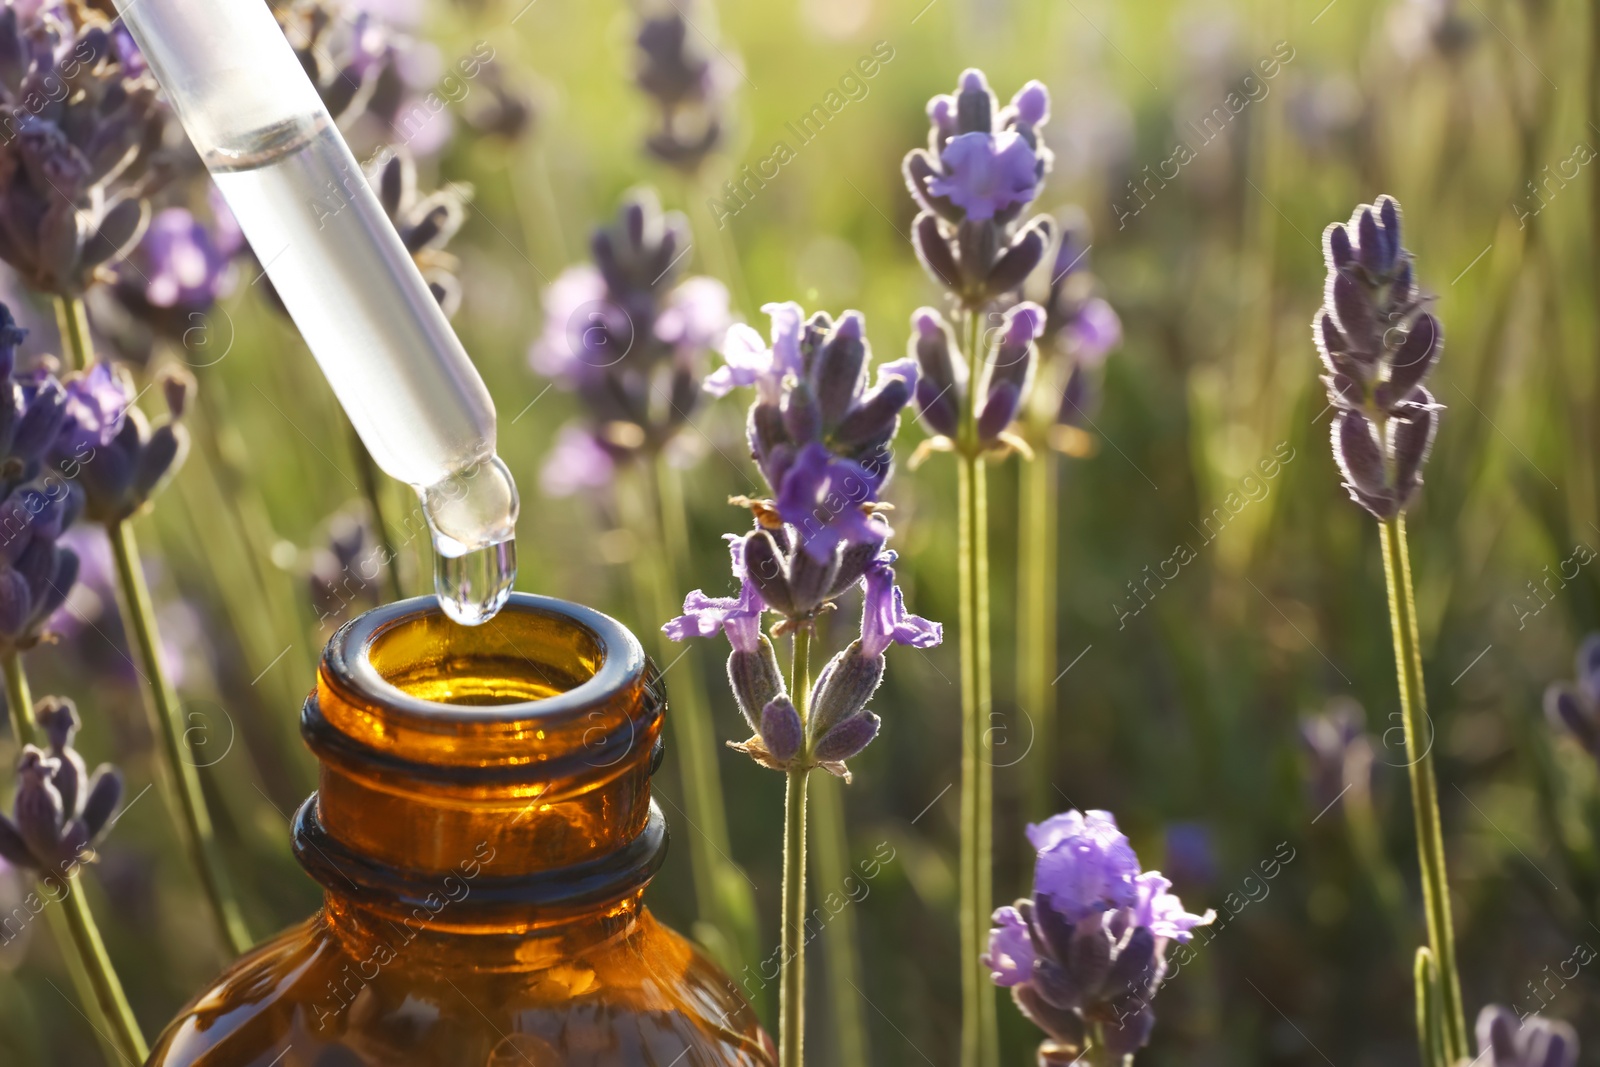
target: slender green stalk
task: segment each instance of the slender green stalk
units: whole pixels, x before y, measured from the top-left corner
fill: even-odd
[[[829,920],[830,929],[824,959],[840,1064],[870,1064],[867,1029],[861,1006],[862,973],[858,935],[852,907],[848,903]],[[844,892],[851,873],[843,782],[830,775],[822,775],[817,782],[810,843],[815,859],[816,875],[826,892]]]
[[[383,549],[386,561],[385,570],[390,600],[397,601],[404,597],[400,574],[398,556],[390,536],[382,501],[382,484],[380,472],[353,424],[345,418],[351,450],[355,458],[363,493],[371,513],[374,538]]]
[[[107,953],[97,926],[84,895],[84,889],[78,876],[74,874],[67,881],[67,891],[57,908],[50,909],[53,920],[66,930],[72,951],[80,960],[92,991],[93,1001],[110,1030],[109,1037],[131,1064],[141,1064],[148,1058],[149,1050]]]
[[[20,662],[20,655],[14,650],[4,656],[5,691],[9,721],[15,741],[19,749],[34,738],[34,728],[32,720],[32,699],[27,679]]]
[[[674,744],[684,789],[687,814],[698,832],[690,837],[691,864],[699,912],[723,935],[730,958],[720,960],[728,970],[737,974],[741,960],[758,958],[759,946],[755,904],[748,880],[733,864],[726,821],[726,802],[717,761],[717,739],[696,650],[678,650],[662,635],[658,636],[660,654],[675,674],[671,685],[671,717],[678,737]],[[654,617],[664,620],[678,615],[689,562],[689,535],[679,472],[660,457],[650,471],[663,551],[654,572]],[[641,531],[641,542],[648,545],[653,539],[647,529]]]
[[[780,1067],[802,1067],[804,1041],[806,869],[806,829],[808,768],[788,771],[785,798],[785,826],[782,898],[779,1051]],[[803,726],[802,736],[807,738],[799,762],[802,768],[809,758],[809,628],[803,625],[794,635],[790,691]]]
[[[246,951],[253,942],[243,921],[236,895],[217,842],[183,719],[179,700],[162,663],[153,607],[130,522],[126,520],[111,524],[107,530],[116,564],[124,619],[136,645],[146,685],[146,709],[152,731],[162,744],[157,777],[171,810],[179,815],[180,836],[201,879],[218,935],[235,955]]]
[[[60,949],[73,984],[84,1005],[108,1062],[115,1065],[119,1059],[137,1066],[149,1054],[85,901],[81,885],[75,874],[65,880],[65,897],[48,901],[45,909],[47,921]],[[33,737],[31,690],[18,653],[12,650],[1,658],[9,720],[19,748]]]
[[[1432,756],[1432,731],[1423,732],[1427,718],[1424,682],[1403,514],[1380,524],[1403,723],[1429,945],[1436,970],[1444,1043],[1449,1063],[1470,1056],[1455,953],[1443,839]]]
[[[993,1067],[998,1058],[997,1019],[994,989],[982,964],[992,910],[992,764],[988,751],[988,715],[991,705],[986,466],[977,441],[975,416],[970,403],[962,415],[961,439],[958,443],[958,618],[961,683],[962,744],[961,768],[960,925],[963,1004],[961,1067]],[[966,315],[969,382],[977,383],[982,360],[978,351],[980,314],[974,311]]]
[[[54,301],[58,328],[63,349],[61,356],[66,371],[87,369],[92,360],[92,347],[86,308],[82,299],[57,296]]]
[[[1104,1039],[1104,1025],[1097,1022],[1089,1026],[1087,1054],[1088,1061],[1091,1067],[1113,1067],[1113,1058],[1110,1054]]]
[[[1058,571],[1059,456],[1042,433],[1034,435],[1035,457],[1024,465],[1020,509],[1017,589],[1019,602],[1018,667],[1023,710],[1033,721],[1032,746],[1027,778],[1027,805],[1032,818],[1044,819],[1055,807],[1051,777],[1055,765],[1059,712],[1055,680],[1057,645],[1056,610]]]

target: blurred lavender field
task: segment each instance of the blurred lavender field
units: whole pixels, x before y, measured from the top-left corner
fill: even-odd
[[[1345,499],[1327,449],[1332,418],[1309,325],[1323,299],[1322,227],[1386,192],[1396,197],[1447,342],[1429,386],[1446,410],[1408,530],[1467,1017],[1489,1002],[1568,1019],[1591,1050],[1600,1044],[1600,795],[1600,739],[1550,722],[1542,702],[1600,622],[1600,173],[1600,8],[1566,0],[1184,0],[665,0],[660,7],[553,0],[326,0],[335,28],[305,49],[329,91],[370,52],[345,130],[358,159],[400,145],[383,197],[496,399],[500,450],[523,492],[518,588],[584,602],[621,618],[657,655],[659,541],[640,534],[630,454],[656,442],[601,433],[540,348],[587,327],[587,291],[549,292],[641,185],[688,221],[673,271],[726,283],[731,317],[767,333],[767,302],[863,313],[878,362],[904,355],[912,311],[941,297],[914,254],[901,157],[927,139],[926,101],[981,66],[1003,100],[1034,77],[1050,89],[1052,170],[1036,209],[1086,221],[1083,252],[1122,328],[1072,427],[1057,427],[1061,508],[1048,707],[1020,674],[1040,578],[1017,562],[1023,458],[990,466],[996,903],[1028,893],[1033,860],[1023,827],[1062,809],[1106,809],[1191,908],[1219,915],[1157,1001],[1160,1022],[1140,1065],[1416,1063],[1411,958],[1423,927],[1382,563],[1375,524]],[[172,365],[195,375],[189,459],[140,527],[147,572],[198,765],[252,931],[262,936],[312,912],[320,894],[290,856],[288,817],[315,785],[296,719],[326,637],[366,606],[432,589],[426,525],[407,486],[378,485],[396,567],[376,564],[366,476],[334,398],[249,254],[198,196],[181,202],[210,228],[158,213],[132,262],[87,296],[97,347],[128,365],[141,389]],[[955,1064],[961,999],[957,936],[958,652],[954,643],[900,653],[874,704],[884,727],[841,788],[854,880],[813,868],[812,898],[847,899],[811,942],[811,1061],[841,1064],[828,960],[852,926],[859,943],[858,1010],[875,1064]],[[70,693],[85,717],[84,757],[123,768],[125,809],[85,885],[140,1022],[153,1035],[227,960],[152,783],[155,758],[102,531],[77,528],[82,576],[47,645],[29,655],[35,693]],[[690,395],[661,428],[684,491],[692,563],[681,590],[734,593],[719,535],[744,523],[727,498],[763,495],[738,405]],[[18,922],[0,943],[0,1063],[79,1065],[100,1056],[46,929]],[[929,434],[907,412],[889,485],[899,582],[919,615],[957,618],[954,466],[935,455],[912,474],[905,461]],[[749,734],[726,687],[709,685],[729,855],[746,873],[762,937],[746,964],[777,948],[783,780],[721,746]],[[646,899],[665,923],[698,936],[692,840],[704,830],[686,801],[670,720],[667,760],[655,783],[674,849]],[[651,47],[642,19],[676,16],[696,68],[683,106],[663,117],[672,82],[636,84]],[[7,269],[1,297],[30,332],[18,361],[60,351],[53,311]],[[725,649],[693,643],[671,649],[666,685],[720,676]],[[1039,1033],[1001,999],[1002,1063],[1031,1063]],[[0,915],[20,907],[26,881],[0,862]],[[836,647],[848,642],[855,606],[821,625]],[[691,290],[669,310],[691,326],[708,298]],[[776,982],[757,1001],[775,1034]]]

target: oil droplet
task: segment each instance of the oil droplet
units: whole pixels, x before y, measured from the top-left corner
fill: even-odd
[[[435,591],[442,609],[455,622],[468,626],[476,626],[488,621],[503,607],[510,594],[516,573],[515,540],[508,540],[453,557],[435,549]]]
[[[432,533],[435,561],[435,591],[443,611],[456,623],[476,627],[492,618],[507,601],[516,575],[514,530],[519,504],[515,484],[506,465],[495,455],[456,472],[439,484],[418,489]]]

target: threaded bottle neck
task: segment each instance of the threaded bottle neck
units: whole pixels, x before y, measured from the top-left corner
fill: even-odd
[[[425,920],[430,931],[501,932],[530,929],[630,908],[664,856],[666,828],[649,792],[665,704],[655,669],[632,634],[615,620],[579,605],[516,593],[499,615],[481,627],[466,628],[449,621],[430,596],[381,607],[348,622],[329,642],[302,714],[302,733],[321,763],[318,792],[297,815],[294,844],[301,863],[339,902],[329,915],[359,909],[386,923]]]

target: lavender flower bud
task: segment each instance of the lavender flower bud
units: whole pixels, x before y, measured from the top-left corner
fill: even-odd
[[[753,732],[759,732],[761,709],[784,692],[783,678],[770,640],[763,633],[752,651],[733,650],[727,665],[729,681],[741,710]]]
[[[814,738],[822,737],[838,724],[860,713],[866,706],[881,682],[886,664],[884,655],[865,655],[858,639],[831,659],[819,676],[813,695],[810,713],[809,730]]]
[[[762,711],[759,734],[770,756],[777,762],[787,763],[800,753],[804,739],[803,727],[797,710],[787,695],[779,695],[764,706]]]
[[[789,586],[792,598],[793,617],[798,618],[810,617],[824,601],[830,589],[834,586],[840,563],[840,552],[836,549],[819,561],[813,553],[805,551],[794,552],[789,559]]]
[[[864,711],[837,724],[818,740],[813,750],[813,756],[821,764],[841,764],[859,754],[877,735],[882,722],[874,712]]]
[[[913,246],[922,264],[934,281],[953,291],[959,291],[964,273],[953,249],[941,230],[936,216],[930,212],[923,212],[913,222],[912,234]]]
[[[746,572],[759,591],[767,606],[781,615],[792,617],[797,615],[795,596],[791,593],[787,567],[771,532],[759,528],[745,536],[744,559]]]
[[[975,68],[970,68],[962,73],[959,84],[960,88],[956,96],[956,120],[959,133],[988,132],[992,129],[996,100],[982,71]]]
[[[1577,1034],[1567,1023],[1533,1014],[1523,1017],[1499,1005],[1486,1005],[1478,1017],[1475,1030],[1480,1052],[1474,1063],[1481,1063],[1485,1067],[1576,1067],[1579,1050]]]
[[[1034,340],[1042,331],[1045,320],[1044,310],[1032,302],[1023,302],[1007,313],[994,353],[986,369],[983,392],[984,398],[978,416],[978,439],[986,444],[994,442],[1016,417],[1031,385],[1036,364]]]
[[[864,388],[867,350],[863,335],[863,322],[859,312],[847,311],[837,322],[810,366],[808,376],[813,385],[822,424],[830,429],[836,426],[849,410]]]
[[[937,311],[931,308],[920,308],[912,316],[913,333],[910,343],[911,354],[916,360],[920,372],[916,387],[916,400],[922,420],[930,432],[952,438],[958,433],[961,406],[965,399],[966,367],[952,355],[953,346],[947,325]]]
[[[881,546],[870,543],[852,543],[846,545],[839,555],[839,566],[832,585],[828,591],[827,598],[831,600],[841,595],[860,581],[881,551]]]
[[[856,406],[839,422],[832,435],[835,442],[843,448],[852,450],[886,442],[894,437],[899,421],[899,413],[911,399],[915,375],[890,377]]]
[[[30,853],[44,865],[56,854],[64,818],[63,800],[53,781],[60,762],[31,745],[25,745],[17,769],[18,782],[14,808],[15,824]]]
[[[1053,221],[1047,216],[1041,215],[1027,225],[993,265],[986,280],[986,289],[990,297],[998,297],[1020,288],[1044,258],[1053,238]]]

